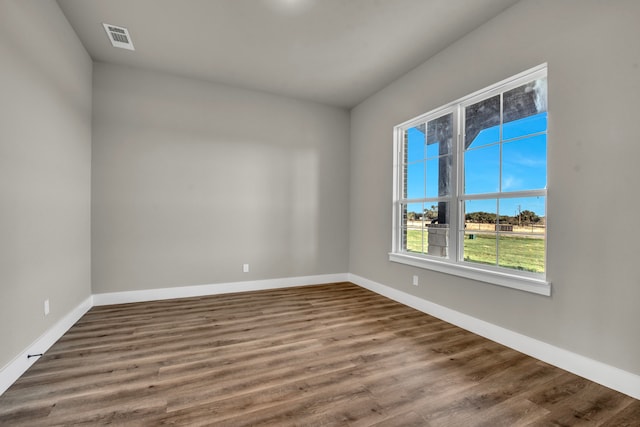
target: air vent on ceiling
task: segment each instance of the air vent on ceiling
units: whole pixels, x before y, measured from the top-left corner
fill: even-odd
[[[133,45],[128,31],[126,28],[120,27],[114,25],[103,23],[103,25],[111,42],[114,47],[122,48],[130,50],[135,50]]]

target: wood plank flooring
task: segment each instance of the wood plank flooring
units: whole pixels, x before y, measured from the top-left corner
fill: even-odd
[[[0,425],[15,426],[92,425],[113,424],[117,425],[316,426],[571,426],[575,425],[640,426],[640,405],[639,401],[529,357],[349,283],[344,283],[153,302],[94,307],[78,322],[0,398]]]

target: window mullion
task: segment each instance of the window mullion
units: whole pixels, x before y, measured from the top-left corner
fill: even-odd
[[[538,190],[526,190],[509,192],[501,193],[483,193],[467,195],[461,195],[460,199],[465,200],[478,200],[494,198],[499,198],[506,199],[510,198],[529,197],[546,196],[546,189],[540,189]]]
[[[455,154],[455,191],[454,203],[456,212],[455,223],[455,250],[454,254],[456,264],[462,260],[462,256],[464,233],[464,211],[461,200],[464,193],[464,151],[465,129],[464,125],[465,121],[465,112],[462,105],[458,104],[456,110],[456,117],[457,121],[456,126],[457,134]]]
[[[504,92],[500,92],[500,102],[499,106],[500,111],[499,116],[499,179],[499,192],[502,196],[503,188],[503,135],[504,113]],[[500,198],[496,198],[496,223],[495,240],[496,262],[496,266],[499,266],[500,254],[500,249],[499,240],[500,235],[499,231],[501,228],[500,217],[501,213],[500,210]]]

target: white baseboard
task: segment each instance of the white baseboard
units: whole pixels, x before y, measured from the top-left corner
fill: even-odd
[[[87,312],[93,305],[91,295],[56,323],[39,338],[0,370],[0,396],[34,363],[38,360],[38,357],[27,358],[29,354],[43,354]]]
[[[93,295],[93,303],[95,306],[169,299],[181,298],[241,292],[264,290],[329,283],[344,282],[348,281],[348,273],[331,274],[273,279],[226,283],[211,284],[143,290],[96,294]]]
[[[28,358],[28,354],[39,354],[44,353],[74,324],[93,306],[190,297],[283,288],[330,283],[344,282],[348,281],[348,273],[331,274],[251,281],[178,287],[109,293],[95,294],[85,300],[52,327],[26,349],[0,370],[0,396],[39,358],[35,357]]]
[[[640,376],[535,339],[459,312],[354,274],[349,274],[349,281],[362,287],[425,313],[433,316],[545,362],[630,396],[636,399],[640,399]]]
[[[93,306],[221,294],[282,288],[349,281],[362,287],[460,327],[560,368],[640,400],[640,376],[515,332],[417,297],[393,288],[350,273],[332,274],[216,284],[97,294],[89,297],[59,321],[26,349],[0,370],[0,396],[38,359],[35,357],[28,359],[26,355],[44,353],[74,324]]]

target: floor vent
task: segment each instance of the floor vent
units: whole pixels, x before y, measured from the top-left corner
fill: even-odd
[[[130,34],[126,28],[120,27],[114,25],[103,23],[103,25],[111,43],[114,47],[126,49],[131,50],[135,50],[131,40]]]

